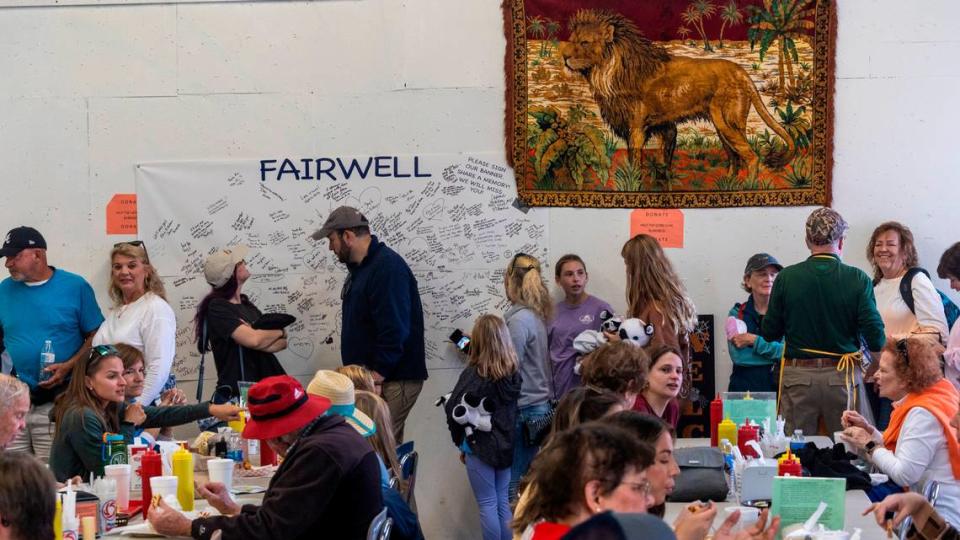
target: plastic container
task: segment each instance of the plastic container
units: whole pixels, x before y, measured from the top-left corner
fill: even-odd
[[[711,447],[717,447],[719,439],[718,428],[723,419],[723,403],[718,394],[710,405]]]
[[[183,511],[192,511],[194,506],[194,464],[193,455],[187,450],[182,448],[173,453],[172,464],[173,475],[178,478],[177,498]]]
[[[182,510],[177,497],[178,485],[178,478],[175,476],[155,476],[150,478],[149,482],[153,495],[162,497],[164,502],[176,510]]]
[[[233,474],[236,463],[230,459],[213,459],[208,461],[208,477],[211,482],[216,482],[224,484],[228,492],[232,489]]]
[[[125,510],[129,507],[131,476],[131,466],[128,464],[115,464],[104,466],[105,477],[116,481],[116,504],[118,510]]]
[[[793,434],[790,440],[789,446],[792,453],[795,453],[799,451],[805,446],[806,442],[804,436],[803,431],[799,429],[795,429]]]
[[[102,458],[104,465],[127,464],[127,450],[123,435],[111,433],[104,433],[102,441]]]
[[[162,468],[161,455],[149,449],[148,451],[141,454],[141,473],[140,475],[142,487],[143,518],[146,519],[152,498],[152,491],[150,481],[151,478],[161,476],[162,472]]]
[[[725,439],[733,445],[737,445],[738,433],[736,424],[728,417],[718,424],[718,440],[723,440]]]
[[[40,366],[39,381],[42,382],[49,380],[52,376],[52,372],[46,371],[46,368],[53,366],[56,359],[51,340],[45,340],[43,348],[40,355]]]
[[[760,458],[762,457],[752,445],[747,445],[747,441],[752,440],[759,442],[760,438],[759,433],[759,426],[755,424],[751,424],[749,418],[740,426],[737,432],[737,445],[744,457],[751,457]]]

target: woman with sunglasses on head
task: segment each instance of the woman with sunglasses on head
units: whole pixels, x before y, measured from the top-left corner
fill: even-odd
[[[86,479],[91,472],[102,476],[104,467],[103,448],[104,435],[111,432],[122,435],[128,444],[133,442],[133,433],[138,428],[162,427],[180,425],[211,416],[226,421],[239,419],[240,408],[229,404],[217,405],[206,402],[192,405],[156,407],[126,402],[126,383],[123,363],[116,348],[109,345],[94,346],[89,356],[76,362],[66,391],[57,398],[52,412],[56,427],[50,458],[50,468],[59,482],[78,475]]]
[[[857,448],[882,473],[896,484],[921,493],[927,481],[936,480],[941,484],[935,507],[947,521],[960,527],[960,448],[952,422],[960,407],[960,395],[954,386],[941,375],[940,357],[944,347],[933,341],[915,336],[900,340],[889,340],[882,350],[875,379],[879,394],[894,401],[894,407],[888,427],[882,432],[870,424],[857,412],[849,410],[843,413],[842,422],[845,429],[841,437]],[[874,493],[874,501],[886,493]]]
[[[244,258],[248,251],[247,246],[239,245],[220,250],[208,256],[204,264],[204,276],[213,289],[198,305],[194,321],[196,338],[200,352],[212,351],[217,371],[217,386],[213,400],[218,403],[240,395],[238,381],[257,382],[269,376],[285,375],[285,371],[273,353],[287,349],[286,329],[256,329],[252,326],[263,313],[240,291],[251,275],[245,264]]]
[[[511,500],[515,499],[519,483],[540,447],[532,442],[526,435],[525,424],[534,422],[545,417],[550,413],[551,401],[555,398],[551,363],[549,355],[546,322],[551,318],[553,305],[542,276],[540,263],[535,257],[519,252],[511,260],[504,275],[506,296],[511,304],[504,317],[516,354],[521,380],[521,385],[514,431],[514,451],[509,489]]]
[[[171,372],[175,351],[176,320],[173,310],[166,300],[164,286],[156,270],[150,263],[145,245],[140,241],[116,243],[111,252],[111,276],[109,295],[114,305],[92,340],[93,345],[126,343],[140,350],[144,355],[145,377],[143,392],[135,401],[141,404],[152,404],[160,398],[162,393],[175,387],[175,378]]]

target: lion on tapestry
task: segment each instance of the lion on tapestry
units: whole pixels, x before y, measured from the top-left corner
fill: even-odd
[[[728,175],[735,176],[745,165],[752,178],[758,174],[759,159],[748,143],[746,132],[747,119],[751,103],[763,121],[786,143],[787,149],[770,152],[763,161],[769,168],[781,168],[793,158],[796,148],[794,141],[764,107],[761,96],[745,71],[735,63],[721,59],[700,59],[671,55],[661,46],[644,37],[634,23],[620,14],[598,10],[580,10],[568,20],[570,36],[560,49],[566,67],[581,74],[586,78],[604,120],[616,135],[626,141],[630,160],[638,167],[642,167],[642,149],[650,136],[660,136],[665,170],[669,171],[676,145],[678,123],[699,119],[710,120],[729,159]]]

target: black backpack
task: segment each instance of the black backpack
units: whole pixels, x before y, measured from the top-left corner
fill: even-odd
[[[899,291],[901,296],[910,310],[915,314],[915,305],[912,290],[912,281],[916,274],[923,273],[929,278],[929,273],[924,269],[919,267],[915,267],[908,270],[901,280],[899,286]],[[939,289],[935,289],[941,299],[947,323],[947,329],[950,330],[960,316],[960,308],[948,297]]]

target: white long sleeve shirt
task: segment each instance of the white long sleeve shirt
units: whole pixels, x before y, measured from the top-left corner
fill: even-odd
[[[169,376],[171,370],[175,352],[176,321],[174,312],[168,303],[150,291],[132,303],[113,308],[95,335],[92,345],[125,343],[138,349],[144,354],[145,376],[143,393],[134,401],[147,406],[160,397],[161,391]]]
[[[928,277],[922,273],[917,273],[913,278],[911,284],[916,314],[911,311],[900,294],[899,289],[901,278],[883,279],[874,287],[877,307],[883,321],[886,333],[896,339],[904,338],[921,327],[935,328],[940,334],[940,343],[944,343],[948,334],[948,330],[942,300]]]
[[[934,506],[944,519],[955,527],[960,527],[960,481],[954,477],[943,427],[930,411],[921,407],[914,407],[906,415],[897,441],[896,450],[892,452],[882,447],[882,434],[875,429],[873,437],[881,446],[875,448],[870,459],[882,473],[886,474],[892,481],[902,486],[908,486],[912,491],[920,492],[928,481],[935,480],[940,483],[939,498]]]

